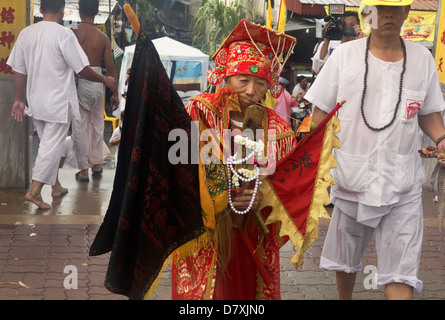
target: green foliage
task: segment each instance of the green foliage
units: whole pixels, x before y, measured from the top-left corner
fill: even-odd
[[[155,21],[155,9],[154,5],[149,1],[151,0],[135,0],[135,2],[138,6],[138,15],[139,19],[144,21],[151,22]]]
[[[252,1],[244,1],[236,0],[225,6],[226,1],[214,0],[204,0],[193,21],[193,44],[198,46],[204,53],[211,55],[215,52],[218,46],[223,42],[240,20],[244,18],[249,19],[246,7],[249,7],[252,3]],[[242,3],[247,3],[245,8]]]

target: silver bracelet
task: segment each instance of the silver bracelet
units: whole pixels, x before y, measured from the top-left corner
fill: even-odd
[[[443,135],[437,139],[435,143],[436,145],[437,147],[438,145],[441,141],[445,139],[445,134]]]

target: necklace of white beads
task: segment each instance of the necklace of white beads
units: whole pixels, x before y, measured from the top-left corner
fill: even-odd
[[[261,183],[259,178],[260,174],[260,170],[258,164],[254,160],[254,167],[252,170],[245,168],[241,168],[236,170],[234,166],[238,164],[247,163],[247,161],[254,157],[258,158],[263,157],[264,147],[264,143],[260,140],[256,142],[240,135],[239,135],[234,138],[235,143],[245,146],[247,150],[253,150],[244,158],[237,160],[235,155],[230,156],[227,161],[228,179],[228,184],[231,188],[229,191],[228,196],[229,204],[231,208],[235,213],[243,215],[250,211],[253,205],[258,189],[258,187]],[[244,210],[237,210],[232,203],[231,191],[234,190],[238,191],[240,188],[239,180],[246,182],[250,182],[255,180],[254,190],[248,207]]]

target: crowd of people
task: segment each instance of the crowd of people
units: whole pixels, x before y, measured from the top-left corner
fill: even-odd
[[[76,33],[62,26],[65,4],[64,0],[42,1],[40,9],[44,20],[24,29],[19,36],[8,60],[15,73],[15,100],[11,114],[20,123],[25,115],[32,116],[40,142],[37,156],[33,170],[32,183],[25,197],[41,209],[51,209],[50,205],[42,199],[41,190],[45,184],[53,186],[52,197],[65,195],[69,191],[62,186],[58,178],[58,171],[60,164],[71,152],[67,150],[72,144],[77,165],[80,170],[75,176],[78,181],[89,182],[88,169],[92,165],[92,177],[100,177],[103,171],[102,166],[103,159],[102,155],[104,124],[104,84],[114,92],[110,102],[114,111],[119,105],[117,85],[117,77],[109,38],[94,26],[94,18],[98,13],[99,1],[79,0],[79,10],[81,21]],[[29,108],[25,106],[22,94],[26,80],[26,96]],[[107,76],[102,75],[101,61],[105,61]],[[66,139],[71,127],[72,135]]]
[[[260,125],[276,130],[275,146],[265,144],[267,150],[280,150],[276,160],[284,158],[297,143],[291,120],[311,115],[316,126],[330,113],[339,101],[346,100],[346,104],[337,113],[342,127],[338,135],[341,147],[334,152],[338,167],[331,171],[336,183],[329,191],[334,208],[326,240],[321,257],[320,268],[336,272],[339,298],[351,300],[356,275],[361,269],[361,262],[366,246],[375,232],[378,257],[377,284],[384,285],[387,299],[409,299],[422,289],[422,281],[418,277],[423,225],[421,193],[425,175],[421,160],[417,152],[421,147],[420,129],[430,137],[440,150],[445,150],[445,129],[441,113],[445,108],[434,61],[428,49],[400,38],[400,30],[409,12],[412,0],[401,0],[396,3],[382,0],[361,0],[362,8],[371,5],[374,11],[369,35],[362,33],[358,14],[344,16],[345,25],[354,28],[355,35],[347,35],[335,44],[326,37],[317,49],[313,59],[313,69],[318,78],[309,85],[307,77],[299,77],[291,94],[282,88],[279,81],[278,50],[292,49],[292,38],[282,33],[273,32],[244,21],[239,24],[214,55],[217,67],[209,80],[214,85],[225,84],[217,92],[193,97],[186,108],[191,118],[202,124],[201,130],[212,129],[222,134],[225,129],[243,129],[248,108],[254,104],[259,105],[268,92],[276,100],[275,111],[260,108]],[[70,124],[73,131],[72,138],[79,168],[76,178],[80,181],[89,181],[88,168],[92,165],[92,177],[101,175],[103,132],[103,84],[113,90],[112,105],[117,108],[119,101],[115,72],[108,38],[94,27],[94,19],[99,1],[79,0],[82,21],[76,34],[58,25],[63,17],[64,0],[41,0],[43,21],[24,29],[19,36],[8,61],[15,73],[16,96],[11,115],[19,122],[26,115],[32,116],[41,142],[33,172],[32,184],[25,198],[44,210],[51,207],[41,198],[41,188],[46,184],[53,186],[53,197],[67,193],[58,180],[58,168]],[[225,165],[205,165],[200,163],[201,203],[208,235],[205,245],[188,257],[176,257],[172,270],[172,297],[176,299],[280,299],[279,249],[282,242],[277,224],[262,225],[255,215],[265,197],[277,197],[270,193],[264,194],[261,185],[248,185],[238,192],[234,192]],[[30,108],[25,107],[22,92],[25,82],[27,76],[27,100]],[[230,144],[219,156],[224,160],[224,154],[232,154],[234,146]],[[100,62],[104,58],[108,76],[101,75]],[[117,144],[120,127],[109,143]],[[79,74],[79,83],[76,89],[74,73]],[[241,219],[239,212],[247,212]]]

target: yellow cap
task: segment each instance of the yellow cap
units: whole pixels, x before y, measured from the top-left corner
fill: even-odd
[[[413,0],[361,0],[362,4],[368,6],[407,6],[412,4]]]

